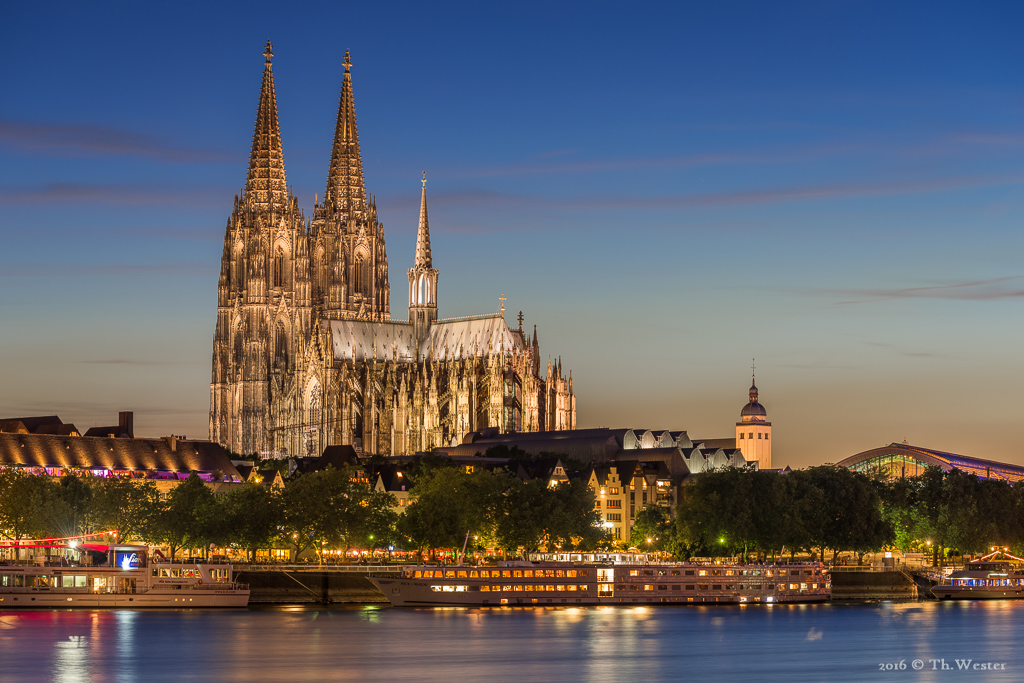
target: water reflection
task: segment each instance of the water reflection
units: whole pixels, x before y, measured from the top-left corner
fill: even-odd
[[[878,670],[885,663],[907,661],[901,679],[920,681],[958,680],[1013,681],[1024,679],[1024,655],[1017,654],[1014,633],[1024,626],[1024,602],[830,604],[809,606],[735,607],[610,607],[441,609],[341,608],[279,608],[236,611],[0,612],[0,679],[18,681],[153,681],[206,680],[230,681],[417,680],[450,682],[457,679],[618,681],[630,679],[677,680],[684,674],[693,680],[772,681],[889,680],[894,674]],[[930,669],[932,660],[1006,663],[1006,670],[956,673]],[[924,662],[922,671],[909,670],[914,659]]]

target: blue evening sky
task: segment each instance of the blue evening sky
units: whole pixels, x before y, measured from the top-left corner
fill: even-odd
[[[82,428],[114,422],[117,410],[135,410],[138,434],[207,437],[210,362],[224,224],[245,176],[267,38],[275,45],[274,67],[288,178],[307,213],[325,182],[345,50],[350,49],[367,189],[377,196],[388,240],[394,318],[406,316],[406,274],[413,257],[421,171],[426,169],[441,317],[489,313],[505,293],[510,323],[521,309],[530,330],[537,324],[542,348],[574,372],[579,425],[687,429],[692,437],[731,437],[749,385],[751,357],[775,433],[775,464],[805,467],[896,441],[1024,464],[1018,393],[1024,382],[1024,238],[1021,221],[1024,204],[1024,4],[1004,2],[815,2],[344,3],[12,3],[4,8],[4,64],[0,83],[0,416],[56,413]]]

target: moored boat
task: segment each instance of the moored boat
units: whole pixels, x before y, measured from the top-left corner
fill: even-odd
[[[394,606],[422,606],[443,605],[488,606],[654,604],[738,604],[806,602],[827,601],[831,595],[828,572],[821,563],[774,565],[662,563],[610,564],[559,562],[500,562],[496,566],[478,567],[413,566],[403,569],[401,576],[369,576],[370,580]]]
[[[1024,598],[1024,566],[1006,561],[995,561],[988,559],[999,553],[993,554],[969,563],[962,569],[953,572],[948,579],[949,583],[943,583],[930,588],[937,599],[1014,599]]]
[[[108,547],[105,561],[98,565],[0,564],[0,609],[25,608],[164,608],[247,607],[250,592],[248,586],[234,582],[231,564],[187,564],[151,561],[145,546],[117,545]]]

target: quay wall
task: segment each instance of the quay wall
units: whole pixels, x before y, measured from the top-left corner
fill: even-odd
[[[832,600],[853,599],[909,599],[918,597],[917,585],[911,577],[900,571],[833,571],[831,574]]]

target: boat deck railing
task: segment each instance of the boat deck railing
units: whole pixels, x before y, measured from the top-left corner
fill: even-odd
[[[241,571],[288,572],[327,572],[350,573],[401,573],[404,568],[412,565],[334,565],[288,564],[263,564],[241,565],[236,564],[233,569],[236,573]]]

